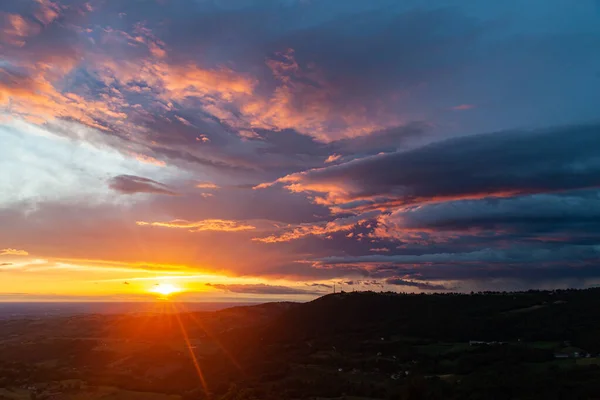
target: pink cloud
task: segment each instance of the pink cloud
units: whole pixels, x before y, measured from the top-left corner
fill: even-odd
[[[28,37],[36,35],[41,31],[40,26],[36,23],[17,14],[4,13],[0,12],[0,43],[4,43],[10,45],[18,47],[22,47],[25,43]]]
[[[452,107],[452,110],[459,111],[463,111],[472,109],[476,107],[475,105],[469,104],[463,104],[459,105]]]
[[[270,129],[294,129],[325,142],[346,137],[364,136],[376,131],[399,125],[402,121],[395,115],[386,113],[382,108],[371,110],[356,104],[344,104],[340,99],[340,90],[325,79],[318,67],[312,63],[302,68],[296,60],[293,48],[279,54],[275,57],[267,60],[266,64],[279,84],[270,96],[248,98],[241,105],[240,110],[251,127]]]

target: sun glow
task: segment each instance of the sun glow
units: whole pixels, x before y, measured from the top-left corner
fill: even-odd
[[[150,291],[154,293],[156,293],[164,297],[167,297],[175,293],[181,292],[182,290],[181,288],[172,284],[168,283],[159,283],[154,286]]]

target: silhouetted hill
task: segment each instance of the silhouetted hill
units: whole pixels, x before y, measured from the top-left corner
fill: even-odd
[[[331,294],[293,308],[274,320],[266,330],[265,336],[274,341],[306,340],[340,335],[379,336],[383,337],[402,336],[454,341],[487,340],[511,341],[520,339],[529,340],[582,340],[586,337],[600,332],[600,288],[584,290],[540,291],[516,292],[492,292],[468,294],[410,294],[359,292]]]
[[[274,303],[235,307],[213,312],[197,312],[178,304],[156,304],[166,312],[115,315],[101,314],[23,318],[0,320],[0,388],[6,387],[11,399],[21,398],[31,385],[39,385],[39,395],[69,390],[77,398],[86,398],[109,387],[125,391],[181,395],[183,400],[259,400],[340,399],[344,393],[350,398],[387,399],[595,399],[600,390],[600,289],[556,291],[416,294],[361,292],[330,294],[307,303]],[[470,341],[488,342],[473,345]]]

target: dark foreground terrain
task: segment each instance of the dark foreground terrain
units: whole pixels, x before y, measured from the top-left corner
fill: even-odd
[[[130,399],[171,400],[364,399],[600,399],[600,289],[498,293],[410,295],[368,292],[332,294],[304,304],[275,303],[209,312],[189,312],[177,305],[165,302],[146,313],[119,315],[94,314],[77,316],[21,317],[0,321],[0,399]]]

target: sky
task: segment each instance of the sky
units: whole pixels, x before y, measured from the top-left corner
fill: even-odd
[[[584,288],[600,284],[600,1],[542,0],[487,2],[476,0],[134,0],[16,0],[0,2],[0,301],[148,300],[166,287],[177,288],[179,301],[232,301],[309,300],[337,289],[418,292]]]

